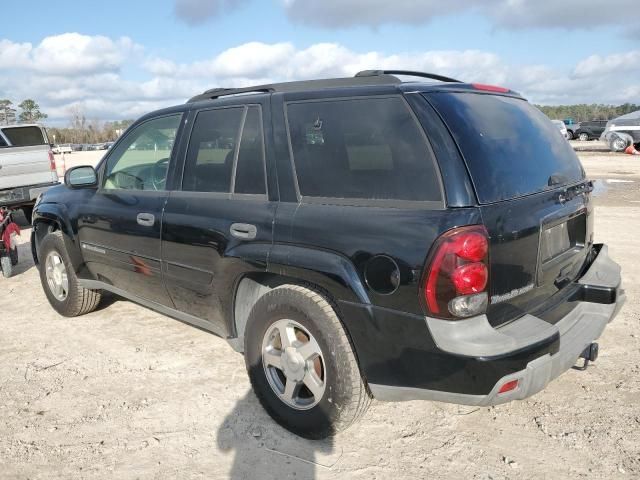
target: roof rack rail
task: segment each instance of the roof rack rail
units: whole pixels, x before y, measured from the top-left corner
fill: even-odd
[[[395,75],[404,75],[428,78],[445,82],[463,83],[458,80],[439,75],[427,73],[402,70],[366,70],[358,73],[353,77],[343,78],[335,78],[299,81],[287,82],[270,84],[239,88],[213,88],[191,98],[186,103],[190,103],[214,99],[226,96],[249,93],[266,93],[303,91],[313,89],[335,88],[368,85],[392,85],[402,83]]]
[[[240,88],[215,88],[207,90],[201,94],[195,96],[189,99],[186,103],[190,103],[202,100],[214,99],[225,96],[248,93],[270,93],[275,91],[275,89],[267,84],[263,86],[259,86]]]
[[[455,83],[463,83],[459,80],[448,77],[440,75],[423,72],[412,71],[404,70],[365,70],[357,73],[354,77],[369,77],[385,75],[402,75],[419,77],[432,79],[444,82]]]

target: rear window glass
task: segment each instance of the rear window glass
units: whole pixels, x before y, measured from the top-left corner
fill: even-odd
[[[30,126],[28,127],[14,127],[1,129],[13,146],[17,147],[38,145],[42,145],[46,144],[42,131],[39,127]]]
[[[438,177],[424,134],[402,99],[398,97],[380,97],[363,99],[317,101],[287,104],[287,116],[292,150],[300,194],[304,196],[376,200],[437,201],[441,199]]]
[[[471,93],[439,93],[426,95],[429,100],[439,112],[458,143],[470,172],[480,203],[490,203],[534,193],[575,182],[584,178],[583,170],[575,153],[556,126],[541,112],[524,100],[510,97]]]

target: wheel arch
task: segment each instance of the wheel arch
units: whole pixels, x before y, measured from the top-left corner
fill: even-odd
[[[77,272],[83,264],[81,253],[73,230],[68,220],[65,207],[57,204],[40,204],[34,210],[32,223],[33,227],[31,241],[31,248],[36,266],[39,262],[39,246],[47,234],[56,231],[61,231],[67,252],[74,267]]]
[[[371,304],[366,290],[353,264],[346,258],[335,253],[298,247],[287,246],[281,249],[274,248],[271,253],[267,272],[259,272],[249,273],[239,278],[234,289],[231,324],[227,327],[231,335],[228,340],[234,349],[241,352],[244,346],[244,333],[251,310],[258,300],[265,294],[281,285],[288,284],[302,285],[323,295],[335,309],[337,315],[340,319],[339,300],[365,304]],[[350,341],[351,336],[345,322],[341,321]]]

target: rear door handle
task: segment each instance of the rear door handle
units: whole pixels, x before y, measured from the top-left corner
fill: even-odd
[[[248,240],[252,240],[256,238],[257,232],[257,227],[254,225],[242,223],[235,223],[231,225],[230,230],[231,235],[239,239]]]
[[[149,227],[154,225],[155,221],[155,217],[153,214],[147,213],[139,213],[137,216],[137,223],[142,226],[147,226]]]

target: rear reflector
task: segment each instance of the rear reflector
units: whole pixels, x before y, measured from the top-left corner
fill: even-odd
[[[50,151],[49,149],[48,153],[50,164],[50,170],[52,171],[56,171],[56,164],[54,155],[51,149]]]
[[[519,381],[517,378],[516,380],[512,380],[505,383],[501,386],[497,394],[501,394],[509,392],[514,390],[518,387]]]
[[[510,91],[510,89],[503,87],[491,85],[477,83],[473,83],[472,85],[474,89],[479,90],[500,93],[506,93]]]

